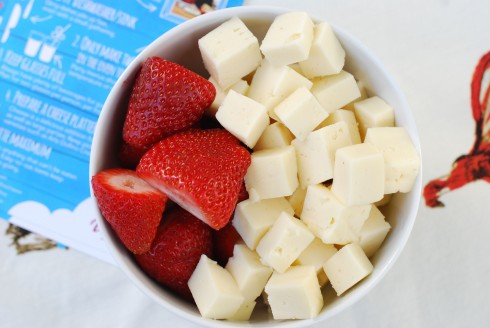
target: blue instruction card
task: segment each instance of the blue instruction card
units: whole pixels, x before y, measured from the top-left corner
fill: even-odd
[[[101,108],[111,88],[126,66],[149,44],[161,34],[180,23],[211,10],[241,5],[243,1],[210,0],[206,1],[175,0],[33,0],[0,1],[0,218],[68,246],[112,262],[102,241],[95,218],[95,201],[90,197],[88,170],[92,137]]]

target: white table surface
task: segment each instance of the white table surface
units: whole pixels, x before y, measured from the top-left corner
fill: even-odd
[[[419,127],[422,146],[424,183],[448,173],[454,160],[469,151],[474,141],[474,123],[471,113],[469,88],[473,71],[480,57],[490,50],[490,1],[442,0],[425,1],[421,0],[407,1],[306,0],[300,1],[248,0],[247,5],[277,5],[305,11],[336,24],[357,37],[379,56],[405,92]],[[487,301],[490,291],[490,183],[476,182],[442,196],[445,208],[428,208],[422,202],[413,232],[404,251],[392,269],[370,294],[336,317],[318,326],[345,327],[490,327],[490,308]],[[132,285],[118,268],[74,250],[56,249],[17,255],[4,233],[8,222],[0,222],[0,327],[196,327],[154,303]]]

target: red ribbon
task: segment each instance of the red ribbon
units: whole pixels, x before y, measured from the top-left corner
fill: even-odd
[[[470,152],[457,158],[453,163],[451,171],[448,175],[442,177],[431,181],[425,186],[423,196],[428,207],[440,207],[445,205],[439,199],[444,193],[462,187],[467,184],[478,180],[482,180],[490,183],[490,105],[489,101],[490,95],[490,52],[487,52],[480,60],[474,71],[471,86],[471,102],[472,112],[475,122],[475,140],[472,148]]]

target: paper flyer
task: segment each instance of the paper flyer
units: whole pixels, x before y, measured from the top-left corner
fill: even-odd
[[[99,233],[95,218],[95,202],[90,198],[89,187],[88,166],[92,137],[100,110],[112,86],[127,65],[150,43],[165,31],[182,22],[212,10],[241,5],[243,1],[141,0],[118,1],[114,0],[34,0],[0,1],[0,218],[56,241],[107,261],[112,262]]]

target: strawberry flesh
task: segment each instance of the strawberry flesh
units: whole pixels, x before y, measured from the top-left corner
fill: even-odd
[[[190,127],[197,123],[201,118],[206,108],[208,108],[215,98],[216,90],[212,83],[198,74],[189,70],[178,64],[156,57],[150,57],[143,64],[133,86],[129,100],[128,109],[123,128],[123,138],[126,143],[138,148],[148,148],[163,138],[176,132]]]
[[[158,229],[157,234],[151,248],[147,253],[134,256],[142,269],[150,276],[158,282],[183,296],[189,300],[193,300],[187,283],[195,268],[202,253],[212,258],[212,239],[211,230],[208,226],[188,212],[178,207],[165,214],[161,225]]]
[[[229,221],[234,210],[243,181],[244,176],[250,164],[251,160],[249,152],[241,145],[237,139],[224,129],[213,129],[205,130],[191,129],[173,135],[162,140],[153,147],[142,157],[136,170],[139,175],[155,187],[165,193],[169,198],[216,230],[225,226]]]
[[[109,223],[114,231],[128,250],[135,254],[140,254],[148,251],[154,238],[168,199],[166,195],[159,191],[137,176],[136,172],[131,170],[119,168],[114,168],[102,171],[93,176],[91,181],[93,192],[102,215]]]

